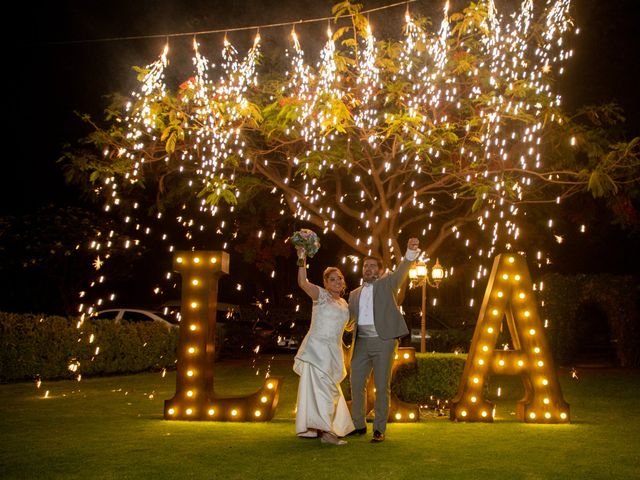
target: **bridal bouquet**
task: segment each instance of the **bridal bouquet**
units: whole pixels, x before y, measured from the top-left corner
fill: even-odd
[[[320,242],[316,233],[308,229],[301,229],[301,230],[294,232],[290,239],[293,245],[297,248],[301,248],[309,258],[313,257],[320,247]],[[297,265],[302,267],[304,264],[304,258],[298,258]]]

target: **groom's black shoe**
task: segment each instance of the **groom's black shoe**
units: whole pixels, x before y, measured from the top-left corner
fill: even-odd
[[[349,433],[347,436],[359,435],[363,435],[366,434],[367,430],[366,425],[365,427],[358,429],[356,429]]]
[[[371,442],[374,443],[378,443],[383,442],[385,437],[384,434],[376,430],[375,432],[374,430],[373,436]]]

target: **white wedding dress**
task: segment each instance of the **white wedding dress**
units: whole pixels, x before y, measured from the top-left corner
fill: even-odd
[[[334,433],[338,437],[344,436],[355,429],[340,384],[346,375],[342,346],[342,335],[349,316],[347,301],[341,298],[335,300],[328,291],[320,287],[319,298],[314,302],[310,327],[295,357],[293,370],[300,376],[296,415],[296,434],[302,437],[317,437],[317,430]]]

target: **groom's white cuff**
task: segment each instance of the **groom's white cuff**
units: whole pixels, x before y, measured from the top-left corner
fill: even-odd
[[[405,257],[405,259],[412,262],[419,256],[420,252],[420,250],[418,249],[412,250],[408,249],[406,252]]]

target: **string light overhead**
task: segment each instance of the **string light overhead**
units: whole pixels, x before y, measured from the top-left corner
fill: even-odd
[[[183,37],[205,36],[216,34],[226,34],[234,32],[249,31],[256,31],[289,26],[310,24],[335,20],[334,16],[325,17],[306,19],[300,19],[295,21],[283,22],[237,27],[227,27],[220,29],[208,29],[208,30],[150,35],[127,36],[106,38],[53,42],[55,44],[71,44],[94,43],[124,41],[154,39],[165,39]],[[405,0],[403,1],[364,10],[359,14],[369,14],[414,3],[419,0]]]

